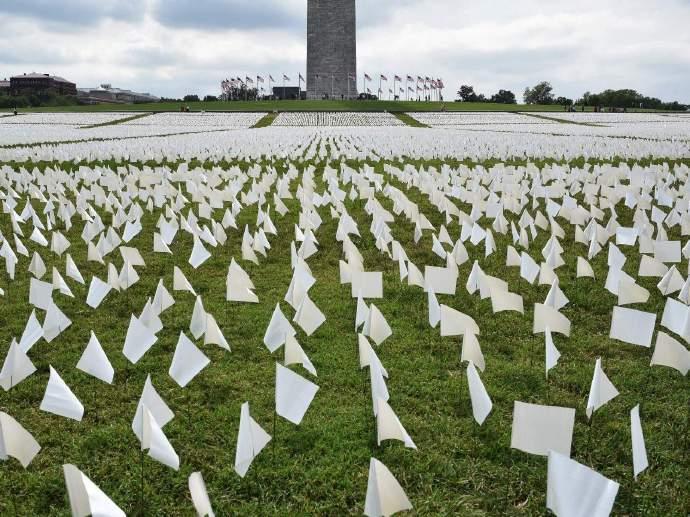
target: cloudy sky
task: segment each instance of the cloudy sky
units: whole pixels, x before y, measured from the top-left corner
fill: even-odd
[[[549,79],[558,95],[577,97],[585,91],[599,91],[606,88],[630,88],[667,100],[690,101],[690,0],[487,0],[482,2],[459,0],[358,0],[358,73],[442,76],[447,86],[447,99],[462,84],[473,84],[477,91],[490,95],[502,87],[520,94],[526,86]],[[120,87],[177,97],[187,93],[218,94],[220,80],[228,76],[287,75],[294,77],[306,67],[306,0],[0,0],[0,78],[32,71],[62,75],[83,87],[108,82]]]

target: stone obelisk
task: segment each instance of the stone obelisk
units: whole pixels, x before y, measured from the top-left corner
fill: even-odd
[[[356,15],[355,0],[308,0],[307,41],[307,98],[312,99],[335,98],[353,98],[357,96],[356,45]]]

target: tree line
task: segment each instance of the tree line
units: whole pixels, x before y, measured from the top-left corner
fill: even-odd
[[[645,96],[632,89],[615,90],[607,89],[600,93],[585,92],[581,98],[576,100],[554,95],[552,86],[548,81],[543,81],[534,86],[526,88],[523,94],[524,104],[559,105],[564,107],[581,106],[606,108],[629,109],[637,108],[676,111],[684,111],[690,109],[690,105],[685,105],[677,101],[665,102],[657,98]],[[476,93],[472,85],[461,85],[457,92],[456,102],[470,102],[481,103],[485,102],[505,104],[517,104],[516,95],[512,91],[502,89],[490,97]]]

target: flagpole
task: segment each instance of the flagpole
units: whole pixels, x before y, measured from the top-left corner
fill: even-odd
[[[283,74],[283,100],[286,100],[285,87],[285,74]]]

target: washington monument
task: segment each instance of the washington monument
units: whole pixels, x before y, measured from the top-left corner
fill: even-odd
[[[307,41],[307,97],[311,99],[334,98],[352,98],[357,96],[356,46],[356,17],[355,0],[308,0]]]

